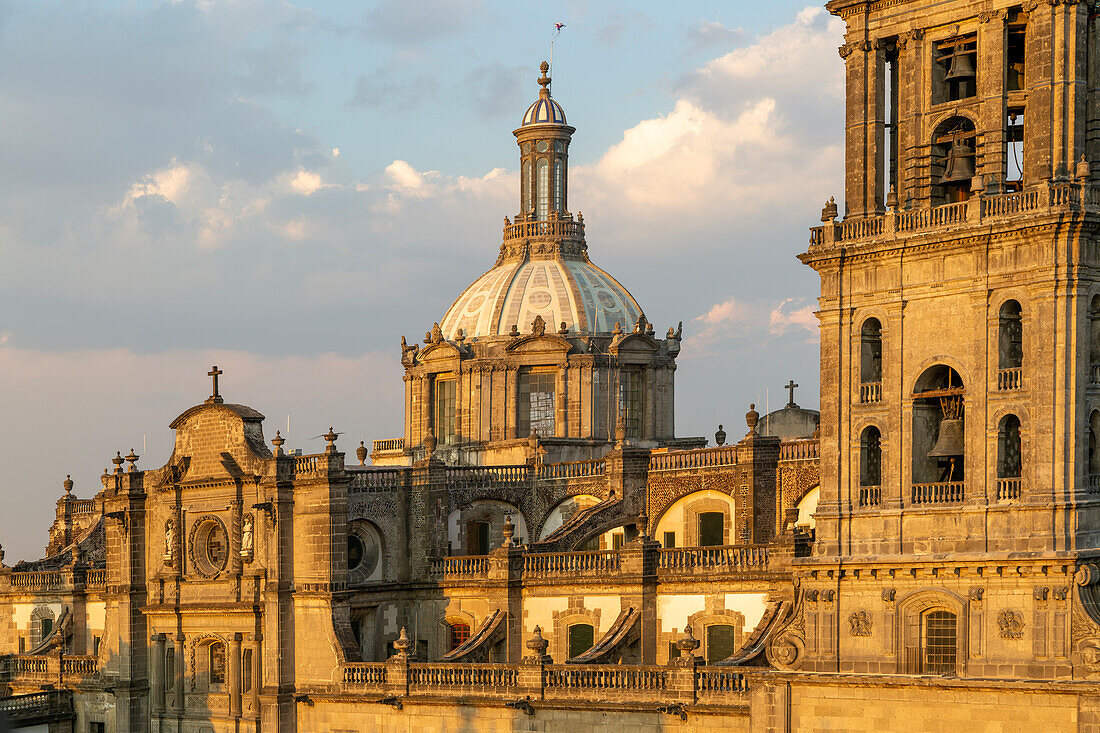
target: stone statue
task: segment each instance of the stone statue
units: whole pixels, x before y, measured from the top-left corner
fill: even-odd
[[[251,513],[244,515],[242,521],[241,556],[250,558],[253,553],[254,529],[254,522]]]
[[[164,538],[165,542],[164,559],[170,562],[174,555],[174,550],[176,543],[176,536],[174,519],[170,518],[166,522],[165,527]]]

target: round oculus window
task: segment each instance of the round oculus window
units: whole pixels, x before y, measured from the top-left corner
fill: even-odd
[[[544,140],[537,143],[536,148],[538,152],[546,152],[549,148],[547,141]]]
[[[556,152],[564,152],[565,147],[563,141],[556,141],[554,144],[554,148]]]
[[[222,571],[226,566],[229,554],[229,539],[224,525],[221,520],[213,516],[207,516],[200,519],[193,529],[191,539],[191,555],[194,566],[200,574],[209,577],[216,575]]]
[[[522,150],[524,154],[530,154],[532,151],[532,146],[530,142],[524,144]]]
[[[371,528],[360,525],[353,525],[348,531],[348,568],[353,583],[368,579],[373,575],[379,563],[380,557],[380,543],[375,533]]]

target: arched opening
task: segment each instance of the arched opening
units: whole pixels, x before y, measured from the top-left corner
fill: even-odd
[[[924,613],[922,617],[922,628],[921,673],[935,675],[955,674],[957,655],[957,618],[954,613],[943,609],[934,609]]]
[[[881,324],[877,318],[868,318],[863,324],[861,331],[860,371],[860,403],[881,402],[882,363],[882,337]]]
[[[531,213],[533,209],[532,188],[532,165],[530,161],[526,161],[523,165],[522,182],[522,197],[521,210],[526,215]]]
[[[539,541],[546,539],[549,535],[571,520],[579,512],[599,503],[600,499],[594,496],[586,494],[580,494],[563,499],[547,514],[539,533]]]
[[[939,205],[966,201],[970,197],[972,181],[976,173],[975,126],[968,118],[957,116],[947,119],[937,127],[932,139],[932,185],[931,189],[933,204]]]
[[[526,522],[518,508],[506,502],[491,500],[477,500],[465,508],[452,511],[448,516],[447,526],[448,530],[449,554],[484,555],[501,546],[504,540],[503,529],[506,521],[510,520],[513,528],[513,544],[518,545],[526,544],[529,538]]]
[[[708,489],[690,493],[677,500],[657,516],[652,535],[661,541],[665,547],[691,547],[704,545],[704,541],[718,545],[731,544],[737,541],[734,525],[736,515],[734,498],[720,491]]]
[[[998,500],[1019,499],[1022,480],[1022,462],[1020,428],[1021,424],[1019,418],[1014,415],[1007,415],[1000,420],[998,431],[997,489]]]
[[[881,434],[878,428],[874,426],[867,426],[861,435],[860,442],[860,489],[859,502],[860,506],[879,506],[881,499]]]
[[[998,342],[998,389],[1003,390],[1019,389],[1021,385],[1023,351],[1022,308],[1016,300],[1009,300],[1002,305],[999,315]]]
[[[213,641],[207,645],[206,652],[203,656],[206,668],[206,678],[210,687],[214,687],[224,685],[226,678],[226,647],[224,643],[220,641]]]
[[[568,658],[571,659],[577,657],[590,649],[594,643],[594,627],[590,624],[582,624],[572,624],[567,629],[568,652]]]
[[[564,174],[564,163],[560,158],[555,160],[554,167],[554,211],[559,213],[565,211]]]
[[[1090,383],[1095,384],[1100,384],[1100,295],[1095,295],[1092,300],[1089,312],[1090,340],[1089,360],[1090,364]]]
[[[706,663],[712,665],[731,657],[737,650],[737,629],[733,625],[723,624],[714,624],[706,626],[706,647],[704,651]]]
[[[449,631],[449,651],[453,651],[464,643],[469,640],[471,630],[469,625],[463,622],[452,622],[448,623]]]
[[[364,520],[357,520],[349,524],[347,532],[348,546],[347,564],[348,568],[348,582],[353,584],[382,579],[382,544],[380,534],[374,526]]]
[[[537,219],[542,220],[547,219],[549,207],[549,165],[546,158],[539,158],[537,162]]]
[[[1089,491],[1093,493],[1100,493],[1100,411],[1095,410],[1090,414],[1088,444],[1088,467],[1087,486]]]
[[[917,381],[913,394],[912,437],[912,500],[913,504],[959,502],[964,499],[965,432],[964,427],[964,386],[958,373],[949,366],[937,365],[926,370]]]

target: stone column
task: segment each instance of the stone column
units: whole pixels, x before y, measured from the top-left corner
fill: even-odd
[[[922,118],[922,96],[924,73],[924,30],[914,29],[900,35],[897,42],[898,50],[897,99],[898,109],[896,117],[898,122],[897,140],[900,152],[897,193],[900,206],[904,208],[907,201],[912,200],[912,205],[927,196],[927,181],[922,179],[927,175],[921,163],[927,156],[922,152],[923,132],[921,124]]]
[[[980,143],[981,149],[977,157],[982,163],[977,173],[983,177],[985,190],[990,193],[1000,193],[1006,173],[1006,121],[1004,104],[1005,90],[1006,38],[1006,9],[982,14],[978,35],[978,94],[980,101],[976,146]]]
[[[175,655],[173,667],[174,673],[174,680],[172,681],[174,688],[174,696],[175,710],[178,715],[182,715],[185,709],[184,690],[184,643],[185,639],[184,634],[180,633],[175,636]]]
[[[229,688],[229,712],[231,717],[239,717],[241,713],[241,659],[242,633],[233,633],[230,646],[228,664]]]
[[[259,697],[262,684],[262,634],[257,633],[252,635],[250,643],[252,655],[250,695],[252,712],[256,718],[260,718],[260,704]]]
[[[165,667],[165,634],[159,633],[153,635],[150,640],[154,642],[152,653],[152,658],[150,668],[150,676],[152,692],[152,711],[155,717],[163,714],[165,710],[165,689],[167,682],[164,675]]]
[[[1062,117],[1052,109],[1053,57],[1054,42],[1051,16],[1054,11],[1050,5],[1032,0],[1024,5],[1028,18],[1025,35],[1025,79],[1028,107],[1024,122],[1025,153],[1024,158],[1024,180],[1029,185],[1051,178],[1052,172],[1052,123]]]
[[[883,76],[884,52],[867,39],[844,44],[840,49],[841,56],[846,62],[846,155],[845,178],[846,218],[863,218],[882,212],[883,161],[879,151],[879,141],[884,122],[884,81]]]

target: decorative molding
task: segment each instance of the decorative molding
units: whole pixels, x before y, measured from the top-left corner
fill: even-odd
[[[1022,638],[1024,624],[1022,616],[1017,612],[1010,610],[1004,610],[998,613],[997,621],[1000,637],[1007,639],[1017,639]]]
[[[851,637],[868,637],[872,635],[872,626],[873,622],[870,614],[867,611],[861,610],[853,613],[849,616],[850,630]]]
[[[968,599],[972,602],[980,602],[983,600],[984,592],[984,588],[980,587],[973,587],[969,589]]]
[[[891,603],[895,601],[896,597],[896,588],[887,588],[882,590],[881,597],[884,602]]]

